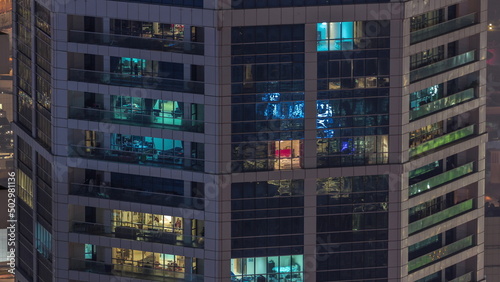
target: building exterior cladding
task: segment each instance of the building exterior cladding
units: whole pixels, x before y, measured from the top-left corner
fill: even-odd
[[[203,0],[51,1],[15,0],[15,137],[18,190],[18,281],[110,281],[112,275],[131,280],[252,281],[483,281],[484,219],[485,98],[486,0],[385,1],[271,0]]]

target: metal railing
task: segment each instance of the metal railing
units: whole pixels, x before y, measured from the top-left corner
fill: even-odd
[[[110,73],[97,71],[77,69],[69,69],[68,74],[68,80],[73,81],[111,85],[129,87],[136,87],[150,89],[170,91],[185,92],[200,94],[204,93],[204,82],[182,80],[165,78],[153,76],[147,76],[117,73]]]
[[[474,208],[474,199],[470,199],[468,200],[441,211],[411,223],[408,226],[408,233],[413,234],[420,231],[430,227],[434,225],[450,219],[463,213],[470,211]]]
[[[422,268],[430,264],[434,263],[447,257],[462,251],[471,247],[474,245],[474,234],[467,237],[445,246],[427,254],[412,260],[408,262],[408,272],[412,272],[420,268]]]
[[[449,70],[465,65],[472,62],[476,61],[476,54],[475,50],[467,52],[450,58],[445,59],[429,65],[410,71],[410,83],[412,83]]]
[[[445,109],[460,103],[473,99],[475,96],[474,92],[474,88],[470,88],[461,92],[456,93],[438,100],[419,106],[415,108],[411,109],[409,119],[414,120],[425,116]]]
[[[468,282],[473,281],[473,273],[471,272],[468,273],[454,279],[449,281],[450,282]]]
[[[151,242],[195,248],[204,248],[204,237],[198,236],[187,235],[171,232],[152,230],[147,230],[123,226],[113,226],[96,223],[74,221],[70,221],[70,232],[118,238],[150,242]]]
[[[444,184],[462,177],[471,173],[474,171],[474,162],[471,162],[464,165],[450,170],[424,180],[409,186],[409,196],[411,197],[416,195],[427,191]]]
[[[457,18],[441,23],[422,29],[415,31],[410,34],[410,44],[413,44],[436,37],[457,30],[473,25],[477,23],[477,13],[474,13]]]
[[[131,151],[115,150],[93,147],[70,145],[69,156],[78,157],[123,163],[134,163],[142,165],[151,166],[164,167],[176,169],[199,171],[204,171],[204,159],[188,158],[183,153],[175,152],[170,152],[171,154],[154,153],[155,149],[148,149],[141,152],[137,151]]]
[[[99,274],[112,275],[141,279],[154,280],[162,279],[159,281],[194,281],[199,282],[203,281],[203,275],[183,272],[170,271],[163,269],[148,267],[141,267],[128,264],[115,264],[96,261],[89,260],[85,260],[70,258],[70,270],[90,272]]]
[[[165,206],[191,209],[204,210],[205,206],[205,202],[203,198],[198,198],[153,192],[145,190],[135,190],[123,188],[104,186],[91,185],[87,184],[71,183],[69,189],[69,194],[72,195],[84,196],[98,198],[139,203]]]
[[[70,30],[68,38],[70,42],[89,44],[103,45],[137,49],[158,51],[167,52],[173,52],[200,55],[204,55],[204,44],[195,42],[187,42],[176,40],[172,40],[160,38],[148,38],[136,36],[109,34],[82,31]]]
[[[200,133],[204,133],[204,121],[192,120],[174,117],[163,117],[159,115],[155,115],[154,111],[151,111],[151,114],[142,114],[131,112],[123,112],[103,110],[99,109],[71,107],[69,109],[68,118],[73,119],[85,120],[102,122],[133,125],[148,127],[169,129],[173,130],[195,132]]]

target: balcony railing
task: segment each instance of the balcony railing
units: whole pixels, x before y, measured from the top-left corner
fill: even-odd
[[[204,210],[205,203],[203,198],[188,197],[170,194],[152,192],[145,190],[134,190],[123,188],[111,187],[74,183],[70,184],[69,194],[74,195],[98,198],[102,198],[111,200],[124,201],[138,203],[148,204],[191,209]]]
[[[409,149],[409,157],[412,158],[421,154],[435,149],[442,146],[446,145],[474,134],[474,124],[466,127],[452,132],[423,143],[419,145]]]
[[[456,68],[467,64],[476,61],[476,54],[475,50],[473,50],[447,59],[445,59],[440,61],[420,68],[414,70],[410,72],[410,83],[427,78],[428,77]]]
[[[77,31],[71,30],[73,31],[69,31],[69,42],[102,45],[147,50],[167,52],[173,52],[200,55],[204,55],[204,43],[189,42],[185,42],[177,40],[172,40],[156,38],[146,38],[142,37],[121,35],[97,33],[93,32]]]
[[[204,171],[204,160],[201,159],[187,158],[183,154],[176,151],[163,151],[169,154],[156,154],[152,152],[143,151],[145,152],[127,151],[106,149],[94,147],[90,147],[70,145],[69,156],[74,157],[80,157],[108,161],[123,163],[134,163],[147,166],[165,167],[175,169],[199,171]]]
[[[185,247],[200,248],[204,248],[204,238],[202,237],[181,234],[169,232],[153,230],[146,230],[122,226],[112,226],[95,223],[72,221],[70,224],[70,232],[102,236],[126,239],[158,243],[181,246]]]
[[[438,24],[419,30],[415,31],[410,34],[410,44],[413,44],[429,39],[457,30],[473,25],[477,23],[476,16],[476,12],[468,15],[457,18]]]
[[[409,186],[409,196],[411,197],[429,190],[431,190],[439,186],[444,184],[455,180],[471,173],[474,171],[474,162],[471,162],[464,165],[450,170]]]
[[[452,255],[467,249],[474,245],[474,234],[467,237],[445,246],[427,254],[417,258],[408,262],[408,272],[412,272],[420,268],[422,268],[445,258]]]
[[[408,229],[408,234],[413,234],[420,231],[437,224],[450,219],[463,213],[470,211],[474,208],[474,199],[470,199],[463,202],[424,218],[416,221],[409,224]]]
[[[410,120],[414,120],[428,115],[445,109],[460,103],[470,100],[474,98],[474,90],[475,89],[471,88],[466,90],[443,98],[426,104],[415,108],[410,111]]]
[[[88,272],[107,275],[119,276],[158,281],[194,281],[199,282],[203,281],[203,275],[190,273],[169,271],[165,269],[146,267],[142,267],[126,264],[113,264],[96,261],[75,259],[71,258],[70,261],[70,270]]]
[[[73,81],[92,83],[121,86],[130,87],[136,87],[150,89],[170,91],[185,92],[200,94],[204,93],[204,82],[179,80],[159,77],[114,73],[109,73],[96,71],[76,69],[70,69],[68,72],[68,80]]]
[[[140,126],[165,129],[203,133],[204,129],[204,121],[190,120],[173,117],[163,117],[152,112],[151,114],[142,114],[134,112],[122,112],[102,110],[90,108],[84,108],[70,107],[68,118],[73,119],[85,120],[102,122],[119,124],[123,124]]]
[[[449,282],[468,282],[473,281],[473,276],[472,272],[470,272],[468,273],[463,275],[452,280],[449,280]]]

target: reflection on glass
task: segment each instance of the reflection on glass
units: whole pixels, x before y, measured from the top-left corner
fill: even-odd
[[[388,135],[374,136],[369,136],[345,138],[319,139],[318,138],[317,145],[318,167],[334,167],[348,165],[359,165],[382,164],[388,162]]]
[[[457,104],[467,101],[474,98],[474,90],[473,88],[448,96],[438,100],[434,100],[412,109],[410,112],[410,120],[416,119],[433,113],[450,107]]]
[[[456,253],[466,249],[474,245],[474,236],[470,234],[470,236],[452,243],[425,255],[417,258],[408,262],[408,272],[412,272],[427,265],[434,263]]]
[[[411,71],[410,74],[410,83],[424,79],[429,77],[470,63],[476,61],[476,54],[475,50],[458,55],[457,56],[442,60]]]
[[[467,164],[450,170],[443,173],[420,182],[414,184],[409,187],[409,195],[410,197],[424,192],[432,189],[436,187],[459,178],[473,172],[473,168],[474,166],[473,162]]]
[[[476,12],[468,15],[450,20],[446,22],[436,24],[436,23],[422,26],[423,28],[411,32],[410,37],[410,44],[414,44],[435,37],[460,29],[467,27],[476,23]]]
[[[204,144],[193,142],[186,142],[179,140],[167,139],[152,137],[118,134],[112,133],[109,139],[105,138],[104,134],[100,132],[90,131],[79,132],[74,130],[71,136],[73,144],[84,144],[82,145],[72,145],[70,151],[70,155],[91,158],[122,162],[138,163],[144,165],[163,166],[181,169],[203,170],[204,162]],[[100,142],[104,142],[105,148],[100,147],[104,144]],[[84,136],[79,136],[82,132]]]
[[[469,200],[455,205],[451,207],[416,221],[409,224],[408,229],[408,233],[411,234],[415,233],[447,220],[461,214],[469,211],[474,208],[474,199],[469,199]]]
[[[291,119],[304,118],[304,101],[282,101],[280,93],[267,93],[262,96],[262,101],[268,103],[256,103],[256,112],[257,116],[262,115],[267,119]]]
[[[409,153],[409,157],[414,157],[426,152],[451,143],[463,138],[470,136],[474,134],[474,124],[466,127],[452,132],[425,142],[412,148],[410,148]]]
[[[419,107],[420,106],[424,105],[437,100],[443,97],[443,88],[444,90],[443,84],[439,84],[411,93],[410,96],[410,109],[414,109]]]

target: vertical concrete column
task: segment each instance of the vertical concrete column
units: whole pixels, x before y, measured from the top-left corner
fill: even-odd
[[[191,182],[189,181],[184,181],[184,193],[185,201],[187,206],[191,206],[193,203],[192,198],[191,200],[192,191]],[[185,152],[187,152],[186,150]]]
[[[318,242],[318,247],[317,245],[317,229],[316,222],[317,212],[316,205],[317,207],[316,187],[317,183],[315,178],[304,179],[304,221],[306,225],[304,228],[304,260],[303,264],[304,276],[304,281],[316,281],[316,268],[317,264],[328,257],[324,254],[318,254],[317,247],[320,248],[324,246],[325,242]]]
[[[184,64],[184,80],[186,81],[190,81],[191,79],[191,64]]]
[[[184,159],[183,164],[184,162],[184,167],[189,168],[191,167],[192,161],[192,152],[191,147],[192,149],[191,142],[184,141]]]
[[[184,28],[184,36],[183,40],[184,44],[184,50],[188,51],[189,50],[191,49],[191,26],[185,25]]]
[[[103,209],[102,212],[101,216],[100,221],[105,227],[106,225],[106,233],[109,231],[111,231],[112,222],[113,218],[112,219],[113,214],[112,210],[107,209]]]
[[[192,225],[192,220],[188,218],[183,218],[183,242],[187,245],[185,246],[189,246],[193,243],[194,239],[191,235]],[[188,269],[187,266],[186,269]]]
[[[196,280],[190,278],[190,273],[191,275],[194,271],[193,270],[193,258],[189,257],[185,257],[184,263],[185,265],[185,270],[187,278],[186,280],[188,281],[192,280],[190,281]]]
[[[100,145],[100,149],[107,148],[105,149],[109,149],[111,145],[111,133],[103,133],[103,137]]]
[[[317,33],[316,24],[305,24],[305,61],[304,65],[305,81],[305,106],[304,104],[305,112],[305,133],[303,153],[300,157],[304,168],[316,168],[317,164],[316,131],[317,109],[317,39],[316,37]]]

